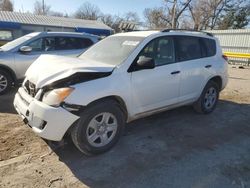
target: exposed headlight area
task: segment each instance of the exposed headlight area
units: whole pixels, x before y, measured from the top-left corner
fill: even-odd
[[[35,84],[31,82],[28,80],[24,80],[23,85],[23,87],[28,94],[33,97],[35,97],[36,93],[37,95],[37,90]]]
[[[72,87],[64,87],[66,88],[61,88],[50,90],[52,91],[45,92],[42,98],[42,102],[43,102],[48,105],[56,107],[60,106],[60,105],[74,90],[74,88]]]

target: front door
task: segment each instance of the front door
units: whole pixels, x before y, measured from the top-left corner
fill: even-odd
[[[54,54],[55,46],[55,39],[52,37],[49,37],[45,38],[40,38],[30,42],[31,43],[25,44],[33,49],[32,50],[31,52],[25,52],[17,51],[15,54],[15,62],[16,70],[18,70],[18,74],[20,74],[16,76],[21,78],[24,77],[26,71],[29,67],[40,55],[45,54]]]
[[[134,112],[133,114],[136,114],[161,108],[178,102],[179,93],[180,75],[180,68],[178,63],[176,63],[175,58],[174,43],[173,38],[169,37],[161,37],[150,41],[140,53],[134,63],[138,60],[140,56],[150,57],[154,59],[156,67],[154,69],[140,70],[132,72],[131,79],[131,83],[132,101]]]

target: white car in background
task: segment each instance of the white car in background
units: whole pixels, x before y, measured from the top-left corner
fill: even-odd
[[[84,33],[56,32],[35,32],[37,33],[32,33],[19,38],[6,44],[0,48],[0,95],[6,93],[11,87],[15,83],[24,78],[24,75],[29,66],[42,54],[51,54],[69,56],[75,57],[86,50],[90,46],[99,41],[99,37],[94,35]]]
[[[228,81],[227,66],[227,60],[223,55],[218,40],[209,33],[182,31],[165,30],[159,31],[133,32],[117,34],[106,38],[90,48],[77,58],[64,57],[47,55],[40,57],[27,71],[25,80],[15,96],[14,105],[17,111],[28,125],[40,136],[49,140],[60,141],[64,136],[66,132],[70,133],[74,143],[79,150],[86,154],[98,154],[109,150],[118,140],[121,135],[125,123],[155,113],[185,105],[193,105],[196,111],[206,114],[212,112],[216,106],[220,91],[224,89]]]

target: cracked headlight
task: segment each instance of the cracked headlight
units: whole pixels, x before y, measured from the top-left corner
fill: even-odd
[[[42,101],[43,102],[48,105],[53,106],[59,106],[61,102],[62,102],[73,92],[74,88],[70,87],[65,87],[67,88],[60,88],[49,91],[44,94]]]

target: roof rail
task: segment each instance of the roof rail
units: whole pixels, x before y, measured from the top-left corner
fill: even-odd
[[[215,36],[213,34],[208,32],[202,31],[193,30],[181,29],[165,29],[160,32],[163,32],[178,31],[182,31],[195,32],[202,33],[212,37]]]

